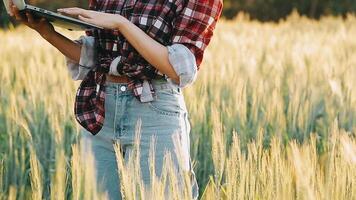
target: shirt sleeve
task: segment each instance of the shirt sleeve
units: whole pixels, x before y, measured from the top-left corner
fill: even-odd
[[[220,17],[222,12],[223,2],[222,0],[179,0],[181,1],[178,5],[176,12],[176,16],[172,23],[173,27],[172,36],[172,43],[180,43],[184,45],[192,52],[195,57],[198,70],[203,59],[204,51],[210,42],[213,35],[213,32]]]
[[[197,76],[197,68],[195,56],[193,54],[187,47],[181,44],[172,44],[174,45],[167,46],[168,50],[168,57],[169,61],[173,67],[173,68],[179,77],[180,79],[179,87],[183,88],[190,84],[191,84],[196,80]],[[168,80],[169,82],[177,85],[176,83],[169,79]]]
[[[94,41],[94,37],[90,36],[80,36],[79,40],[75,40],[73,41],[81,45],[81,51],[79,64],[69,58],[65,57],[66,64],[70,74],[73,80],[83,80],[89,71],[95,67],[95,54]]]

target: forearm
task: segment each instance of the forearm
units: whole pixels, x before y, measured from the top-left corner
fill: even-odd
[[[167,47],[154,40],[138,27],[126,19],[125,22],[121,23],[118,28],[121,34],[123,34],[130,44],[139,52],[141,56],[145,58],[148,62],[162,73],[165,74],[177,83],[179,84],[179,78],[175,71],[173,67],[170,63],[168,57],[168,52]]]
[[[79,63],[80,59],[81,49],[81,45],[76,43],[73,41],[65,37],[59,33],[55,31],[54,27],[46,19],[42,17],[42,18],[38,20],[33,18],[31,13],[26,11],[25,16],[21,15],[17,7],[10,1],[11,10],[10,15],[14,17],[23,23],[27,26],[36,31],[45,39],[60,51],[62,54],[78,63]]]
[[[79,63],[80,59],[81,47],[81,45],[76,43],[73,41],[67,38],[61,34],[57,32],[54,32],[48,35],[43,35],[41,36],[56,48],[64,55],[74,61],[78,63]]]

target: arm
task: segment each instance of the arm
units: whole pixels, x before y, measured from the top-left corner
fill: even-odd
[[[40,20],[34,20],[32,15],[30,13],[26,13],[26,17],[21,16],[19,12],[19,11],[15,5],[11,4],[11,9],[12,13],[9,14],[14,17],[23,23],[27,26],[33,29],[39,33],[42,37],[55,47],[63,54],[67,57],[78,63],[80,59],[81,45],[76,43],[57,32],[55,30],[53,26],[48,22],[47,22],[45,18],[41,18]]]
[[[86,77],[87,73],[95,67],[96,58],[95,57],[95,50],[94,45],[95,41],[94,37],[90,36],[80,36],[80,38],[73,41],[76,43],[81,45],[81,49],[79,62],[77,62],[65,56],[66,65],[71,76],[73,80],[82,80]]]
[[[45,36],[43,35],[41,36],[56,48],[64,55],[77,63],[79,63],[80,58],[81,46],[80,44],[76,43],[57,32],[53,32],[52,34]]]
[[[125,18],[122,23],[118,23],[117,28],[124,36],[128,41],[150,64],[156,68],[162,73],[168,76],[178,84],[180,81],[178,76],[170,62],[169,63],[168,51],[167,47],[161,44],[146,34],[145,32]]]
[[[208,45],[212,36],[217,21],[220,17],[223,5],[222,0],[189,0],[186,5],[181,4],[177,10],[177,16],[172,23],[174,28],[172,41],[183,45],[187,48],[175,48],[177,52],[159,43],[134,24],[121,15],[94,11],[77,8],[72,8],[58,9],[58,11],[78,18],[86,22],[101,26],[107,29],[117,29],[140,54],[147,61],[159,71],[166,75],[178,84],[182,86],[195,80],[196,72],[203,59],[203,54],[205,49]],[[177,67],[181,65],[185,67]]]
[[[116,15],[77,8],[66,8],[64,9],[58,9],[59,12],[69,15],[77,17],[81,20],[94,24],[99,25],[105,28],[110,29],[118,29],[136,50],[153,66],[158,69],[161,73],[165,74],[178,84],[180,83],[179,77],[175,71],[173,67],[169,61],[168,53],[168,48],[156,41],[145,33],[145,32],[124,17],[120,15]]]

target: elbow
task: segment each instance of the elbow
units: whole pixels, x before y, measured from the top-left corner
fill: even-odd
[[[197,68],[195,64],[192,64],[188,65],[173,65],[173,67],[174,71],[176,72],[168,77],[171,81],[171,82],[175,84],[181,88],[184,88],[192,84],[196,81],[198,72]]]
[[[83,80],[87,74],[91,69],[95,67],[95,58],[94,53],[95,55],[94,42],[94,38],[92,37],[81,36],[79,39],[74,41],[76,43],[81,46],[80,51],[79,58],[77,58],[73,59],[65,56],[66,64],[72,79],[75,80]]]
[[[179,76],[176,76],[171,78],[173,82],[177,85],[180,85],[180,80]]]
[[[197,71],[195,67],[193,67],[191,68],[196,70],[188,71],[179,75],[178,82],[179,87],[184,88],[188,86],[193,84],[195,81],[197,77]]]
[[[196,60],[194,55],[188,48],[181,44],[173,44],[172,46],[168,46],[169,60],[169,61],[173,68],[176,73],[176,76],[172,77],[171,78],[174,83],[180,87],[183,88],[194,83],[197,77],[197,74],[198,70]]]

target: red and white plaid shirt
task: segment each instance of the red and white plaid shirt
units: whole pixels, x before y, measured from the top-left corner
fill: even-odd
[[[223,4],[222,0],[152,0],[148,1],[136,0],[89,0],[89,9],[107,13],[120,14],[139,27],[151,37],[163,45],[167,46],[176,43],[180,43],[186,46],[195,56],[198,69],[203,59],[203,54],[211,39],[217,22],[221,15]],[[90,71],[82,81],[77,91],[75,101],[75,116],[77,121],[86,129],[94,135],[100,131],[103,125],[105,116],[105,84],[106,76],[109,72],[111,63],[116,57],[121,56],[121,60],[117,66],[117,70],[119,74],[128,76],[130,80],[128,87],[134,91],[135,96],[139,98],[142,87],[143,80],[149,80],[152,95],[154,92],[150,79],[167,78],[144,59],[117,30],[95,30],[86,30],[86,35],[95,37],[95,47],[97,51],[97,61],[95,69]]]

